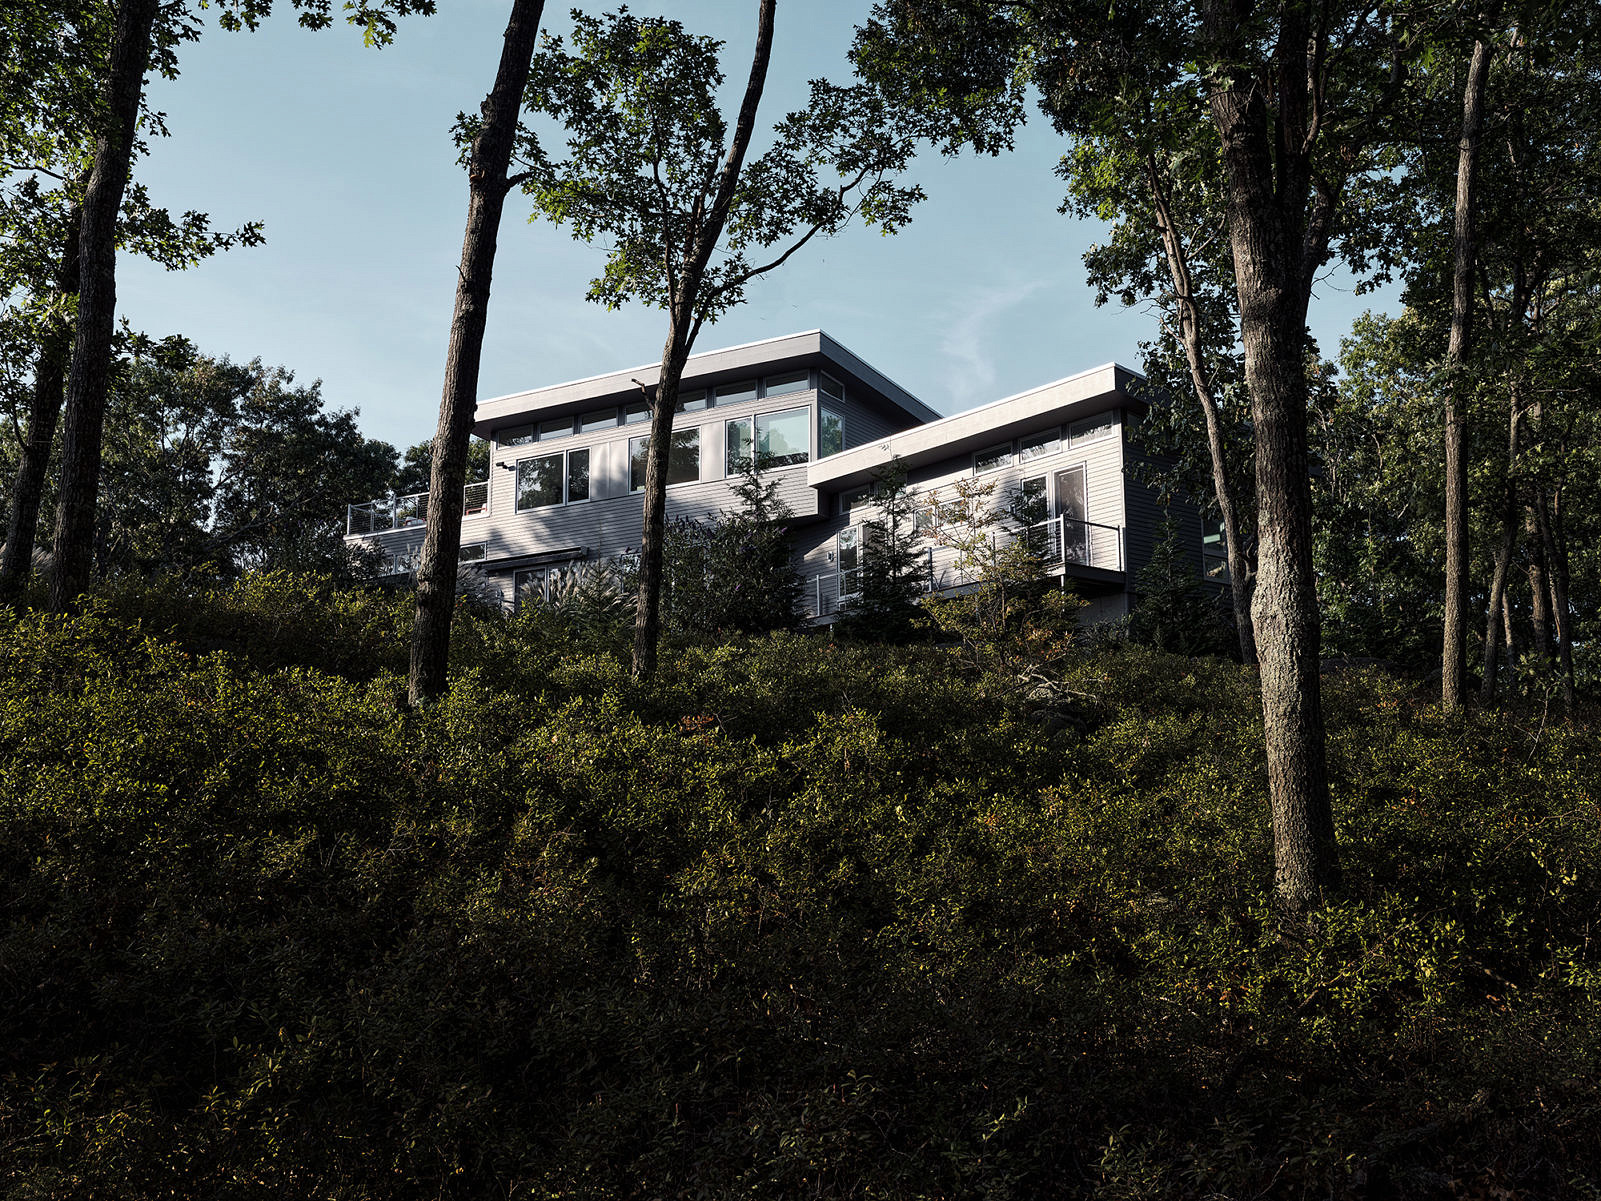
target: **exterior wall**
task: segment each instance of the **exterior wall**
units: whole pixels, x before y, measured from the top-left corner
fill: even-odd
[[[1125,504],[1129,515],[1128,530],[1129,573],[1131,584],[1136,574],[1148,564],[1161,537],[1163,524],[1170,515],[1178,520],[1180,545],[1198,577],[1203,573],[1201,517],[1195,506],[1180,497],[1175,497],[1170,506],[1164,506],[1156,489],[1142,481],[1142,468],[1165,465],[1141,449],[1133,439],[1131,429],[1124,427],[1125,458],[1129,468],[1124,476]]]
[[[1091,524],[1089,549],[1092,565],[1108,572],[1118,572],[1124,552],[1120,543],[1127,520],[1123,470],[1123,443],[1120,424],[1074,445],[1060,424],[1039,424],[1011,442],[1014,454],[1009,465],[979,474],[973,453],[956,454],[910,472],[907,485],[920,501],[930,499],[947,503],[956,499],[958,482],[968,479],[991,487],[987,504],[1004,511],[1024,479],[1045,478],[1050,513],[1056,514],[1055,473],[1083,466],[1086,486],[1086,521]],[[836,538],[844,528],[861,522],[878,520],[882,513],[871,502],[843,510],[851,491],[829,497],[831,513],[820,522],[797,531],[797,561],[804,580],[809,613],[827,615],[838,607],[839,588]],[[958,551],[935,536],[920,541],[929,554],[935,587],[943,588],[963,584],[957,563]],[[1059,450],[1020,462],[1015,452],[1019,440],[1054,430],[1062,437]]]
[[[1084,527],[1069,527],[1084,558],[1057,566],[1090,601],[1084,620],[1103,621],[1128,611],[1128,581],[1150,558],[1164,513],[1153,491],[1128,470],[1145,459],[1128,439],[1126,370],[1110,364],[943,419],[820,331],[693,356],[682,383],[686,394],[709,388],[707,408],[677,414],[674,431],[700,430],[700,478],[667,488],[667,518],[713,519],[737,505],[726,463],[728,421],[796,409],[807,411],[809,463],[769,470],[794,518],[792,528],[807,614],[828,620],[839,607],[838,536],[846,527],[881,517],[863,489],[896,456],[913,464],[908,482],[917,498],[951,502],[962,480],[989,487],[988,504],[1003,512],[1024,481],[1043,478],[1049,514],[1060,513],[1056,473],[1083,467],[1085,485]],[[477,431],[503,438],[555,421],[615,407],[617,423],[585,433],[564,433],[492,448],[487,512],[464,519],[463,546],[483,545],[483,568],[510,602],[515,571],[521,568],[606,559],[637,550],[641,538],[642,496],[630,490],[629,441],[648,432],[648,421],[620,424],[625,408],[641,399],[636,377],[648,384],[654,374],[638,369],[483,402],[479,407]],[[517,512],[518,461],[580,450],[589,451],[589,499]],[[957,550],[933,535],[923,539],[936,588],[963,585]],[[351,541],[402,555],[416,555],[424,537],[421,523]],[[844,418],[843,452],[839,458],[819,458],[819,412],[826,407]],[[1201,526],[1193,507],[1174,504],[1197,569],[1201,567]],[[806,387],[769,396],[766,381],[806,370]],[[1004,444],[1009,448],[1005,464],[979,472],[975,456]],[[1055,432],[1057,447],[1022,460],[1022,443]],[[716,389],[756,381],[755,396],[717,397]],[[843,387],[843,397],[824,390],[822,371]]]

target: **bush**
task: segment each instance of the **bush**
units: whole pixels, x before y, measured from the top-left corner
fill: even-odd
[[[1304,936],[1287,940],[1274,919],[1258,709],[1247,673],[1132,646],[1060,661],[1063,684],[1097,699],[1096,716],[1070,737],[1049,735],[1021,704],[978,695],[955,656],[929,647],[886,649],[786,634],[682,647],[651,685],[634,684],[619,656],[573,653],[552,626],[465,614],[451,694],[420,713],[403,710],[395,672],[330,673],[232,651],[201,654],[104,607],[72,619],[0,616],[1,1013],[0,1190],[5,1196],[885,1196],[1591,1196],[1601,1165],[1594,1080],[1601,1069],[1601,957],[1591,936],[1601,848],[1594,812],[1598,741],[1585,725],[1525,731],[1491,717],[1444,722],[1401,681],[1353,672],[1329,680],[1330,759],[1348,888]],[[300,609],[306,645],[337,645],[376,599]],[[221,631],[228,604],[260,622],[295,589],[262,581],[261,603],[205,592],[191,625]]]

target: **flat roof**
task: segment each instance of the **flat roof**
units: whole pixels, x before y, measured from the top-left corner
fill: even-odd
[[[934,420],[811,463],[807,471],[807,483],[814,488],[834,490],[870,483],[881,470],[898,458],[908,469],[978,450],[1038,427],[1046,417],[1066,422],[1117,407],[1146,405],[1125,391],[1127,384],[1144,376],[1114,361],[953,415]]]
[[[746,378],[759,371],[764,373],[821,361],[847,377],[843,382],[867,388],[919,423],[938,419],[938,413],[822,330],[818,329],[692,354],[686,363],[682,381],[695,386],[713,386]],[[579,410],[586,406],[619,403],[640,397],[641,386],[652,387],[659,381],[660,361],[571,381],[550,385],[480,401],[476,407],[474,433],[486,438],[497,427],[563,410]]]

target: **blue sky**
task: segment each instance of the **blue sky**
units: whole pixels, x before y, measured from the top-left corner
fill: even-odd
[[[508,7],[506,0],[443,0],[440,17],[405,22],[393,46],[367,50],[354,30],[303,31],[282,0],[281,11],[253,35],[208,31],[184,50],[179,80],[154,82],[151,95],[172,130],[139,169],[158,204],[207,212],[220,227],[258,218],[266,225],[266,246],[229,252],[185,273],[169,273],[127,256],[119,263],[119,308],[137,327],[153,334],[183,333],[211,354],[288,366],[303,383],[320,378],[330,406],[359,409],[364,431],[402,447],[432,436],[466,207],[465,181],[448,134],[457,111],[477,107],[493,76]],[[1142,309],[1096,308],[1080,258],[1102,231],[1057,213],[1063,189],[1052,173],[1062,142],[1037,118],[1026,128],[1014,153],[998,159],[920,159],[911,173],[929,195],[904,231],[889,239],[861,227],[805,250],[749,292],[749,303],[701,333],[700,350],[822,327],[942,413],[967,408],[1113,359],[1138,367],[1138,343],[1154,334],[1155,317]],[[612,313],[583,299],[587,281],[600,270],[605,253],[545,223],[527,224],[528,205],[514,193],[502,226],[479,390],[483,398],[657,360],[665,334],[664,314],[639,305]],[[803,101],[810,77],[844,78],[851,30],[866,4],[789,0],[779,6],[773,59],[760,119],[766,127]],[[727,0],[679,0],[669,13],[692,29],[724,38],[729,91],[744,84],[756,4]],[[1387,295],[1358,298],[1338,279],[1324,282],[1313,304],[1312,325],[1328,354],[1362,309],[1394,303]],[[564,29],[566,7],[550,5],[545,27]]]

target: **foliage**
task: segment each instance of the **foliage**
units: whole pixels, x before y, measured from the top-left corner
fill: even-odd
[[[1135,575],[1138,598],[1129,620],[1129,637],[1135,642],[1169,653],[1188,656],[1228,655],[1233,647],[1232,632],[1228,627],[1220,598],[1207,592],[1184,549],[1179,522],[1170,515],[1165,518],[1148,564]]]
[[[732,490],[741,506],[705,523],[683,518],[669,524],[665,548],[664,616],[670,629],[690,634],[756,633],[793,628],[796,624],[802,584],[795,568],[788,523],[793,514],[779,496],[777,480],[763,478],[755,464],[747,464]]]
[[[465,614],[449,697],[409,713],[393,668],[344,676],[305,663],[380,618],[384,602],[281,576],[171,602],[172,617],[237,633],[226,654],[175,644],[101,606],[72,619],[0,615],[1,962],[0,1180],[7,1195],[429,1197],[804,1194],[906,1197],[1521,1195],[1583,1197],[1601,1172],[1592,1081],[1601,1069],[1601,965],[1590,930],[1601,845],[1593,815],[1601,756],[1594,729],[1477,715],[1446,724],[1401,681],[1374,673],[1333,676],[1325,692],[1349,894],[1289,939],[1273,915],[1258,712],[1247,674],[1128,646],[1066,660],[1062,683],[1098,699],[1082,732],[1050,735],[1017,707],[977,695],[951,655],[784,636],[686,648],[648,687],[632,683],[619,656],[577,654],[536,624]],[[403,665],[404,638],[386,633],[376,661]],[[249,658],[276,627],[274,646],[301,659]]]
[[[1017,492],[999,502],[994,481],[958,479],[951,495],[932,504],[936,543],[955,551],[954,570],[963,590],[942,596],[931,596],[922,603],[935,627],[948,637],[956,637],[979,661],[996,656],[1048,661],[1062,656],[1073,633],[1080,602],[1066,591],[1066,581],[1054,582],[1046,574],[1047,531],[1036,527],[1045,517],[1043,497]]]
[[[918,605],[929,588],[927,556],[917,545],[916,521],[917,497],[907,485],[906,467],[897,458],[876,473],[871,496],[879,520],[863,523],[863,536],[858,552],[861,556],[861,583],[858,593],[843,599],[835,629],[842,636],[879,642],[904,643],[917,636],[920,622]]]
[[[400,496],[429,492],[433,460],[433,444],[431,439],[408,447],[402,454],[389,490]],[[490,470],[490,445],[487,440],[474,437],[469,443],[466,478],[470,482],[488,479]]]
[[[717,39],[691,34],[676,20],[634,17],[625,9],[598,18],[574,11],[570,43],[546,33],[525,93],[528,114],[560,121],[570,157],[553,162],[532,125],[520,131],[518,155],[538,212],[585,241],[604,240],[611,245],[604,273],[591,282],[589,298],[613,309],[635,299],[665,309],[673,305],[707,234],[720,244],[690,300],[694,329],[744,301],[745,287],[814,236],[838,233],[856,214],[890,234],[903,225],[922,190],[892,182],[912,157],[913,139],[888,120],[884,106],[871,89],[812,81],[810,104],[775,126],[773,145],[739,172],[723,225],[708,225],[730,132],[716,99],[724,78]],[[466,146],[477,124],[464,116],[458,127],[458,144]]]

